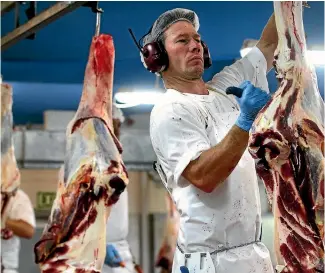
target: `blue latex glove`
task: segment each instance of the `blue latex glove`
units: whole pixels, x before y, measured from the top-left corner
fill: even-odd
[[[180,269],[181,273],[189,273],[189,271],[187,267],[183,266],[181,266]]]
[[[236,96],[236,99],[239,104],[241,111],[239,116],[235,124],[242,129],[248,132],[250,129],[258,113],[266,104],[270,99],[271,95],[259,88],[257,88],[248,81],[244,81],[239,87],[228,87],[225,94],[232,94]]]
[[[108,244],[107,246],[106,244],[106,249],[105,264],[111,267],[119,267],[122,260],[118,252],[114,246],[110,244]]]

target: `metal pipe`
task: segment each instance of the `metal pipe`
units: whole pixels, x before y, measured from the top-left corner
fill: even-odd
[[[146,172],[141,172],[141,177],[140,181],[141,185],[141,263],[143,271],[144,272],[151,272],[149,268],[149,239],[148,218],[148,194],[149,186]]]
[[[16,1],[5,1],[7,2],[1,1],[1,15],[2,15],[7,12],[8,12],[14,8],[15,6]]]
[[[96,27],[95,36],[98,36],[100,32],[101,15],[101,12],[97,12],[96,15]]]
[[[21,3],[17,2],[15,4],[15,28],[18,28],[20,24],[20,4]]]
[[[85,4],[88,1],[61,1],[41,13],[33,18],[23,25],[22,25],[3,37],[1,39],[1,50],[3,51],[19,41],[29,36],[33,33],[68,13]]]
[[[92,7],[92,11],[95,12],[96,12],[96,25],[95,36],[98,36],[100,33],[101,19],[101,15],[103,11],[102,9],[98,7],[98,2],[97,0],[95,7],[93,3]]]
[[[21,159],[17,159],[17,163],[24,167],[24,168],[33,169],[54,169],[59,168],[63,163],[64,165],[64,161],[58,160],[59,161],[40,160],[23,159],[25,158]],[[126,167],[128,171],[143,171],[145,172],[152,171],[152,164],[143,162],[144,163],[138,162],[124,162],[125,166]],[[25,152],[25,150],[22,151]]]

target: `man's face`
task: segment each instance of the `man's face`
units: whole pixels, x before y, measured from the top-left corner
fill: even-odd
[[[169,60],[169,66],[167,71],[163,72],[166,76],[169,75],[185,78],[189,80],[200,79],[204,71],[203,48],[201,42],[200,35],[196,31],[192,24],[188,22],[184,21],[180,21],[170,26],[164,33],[165,37],[165,47],[168,54]]]
[[[120,131],[121,123],[119,119],[113,119],[113,124],[114,134],[118,140],[120,137]]]

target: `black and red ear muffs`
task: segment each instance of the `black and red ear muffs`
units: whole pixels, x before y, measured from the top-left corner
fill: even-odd
[[[146,44],[142,49],[137,42],[133,34],[131,29],[128,29],[135,43],[139,49],[142,54],[145,65],[148,70],[153,73],[159,73],[167,69],[169,62],[167,53],[161,41]],[[209,50],[206,44],[202,41],[201,41],[203,48],[204,68],[207,69],[212,65],[212,62]]]
[[[210,52],[207,45],[202,41],[201,42],[201,43],[203,47],[203,53],[204,65],[204,69],[208,69],[212,65],[212,61],[211,57]]]
[[[158,42],[154,42],[146,44],[142,49],[143,60],[148,70],[153,73],[159,73],[167,69],[169,62],[168,55],[161,41]]]

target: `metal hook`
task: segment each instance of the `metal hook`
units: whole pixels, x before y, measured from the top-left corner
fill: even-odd
[[[98,11],[96,14],[96,25],[95,36],[98,36],[100,32],[101,15],[101,13],[103,11]]]
[[[96,14],[96,27],[95,36],[98,36],[100,32],[101,16],[102,12],[103,14],[103,9],[99,8],[98,7],[98,3],[97,1]]]
[[[86,7],[90,7],[92,12],[95,13],[96,13],[96,21],[95,36],[98,36],[100,32],[101,14],[101,13],[105,12],[102,10],[104,9],[98,8],[98,1],[89,1],[82,6]]]

